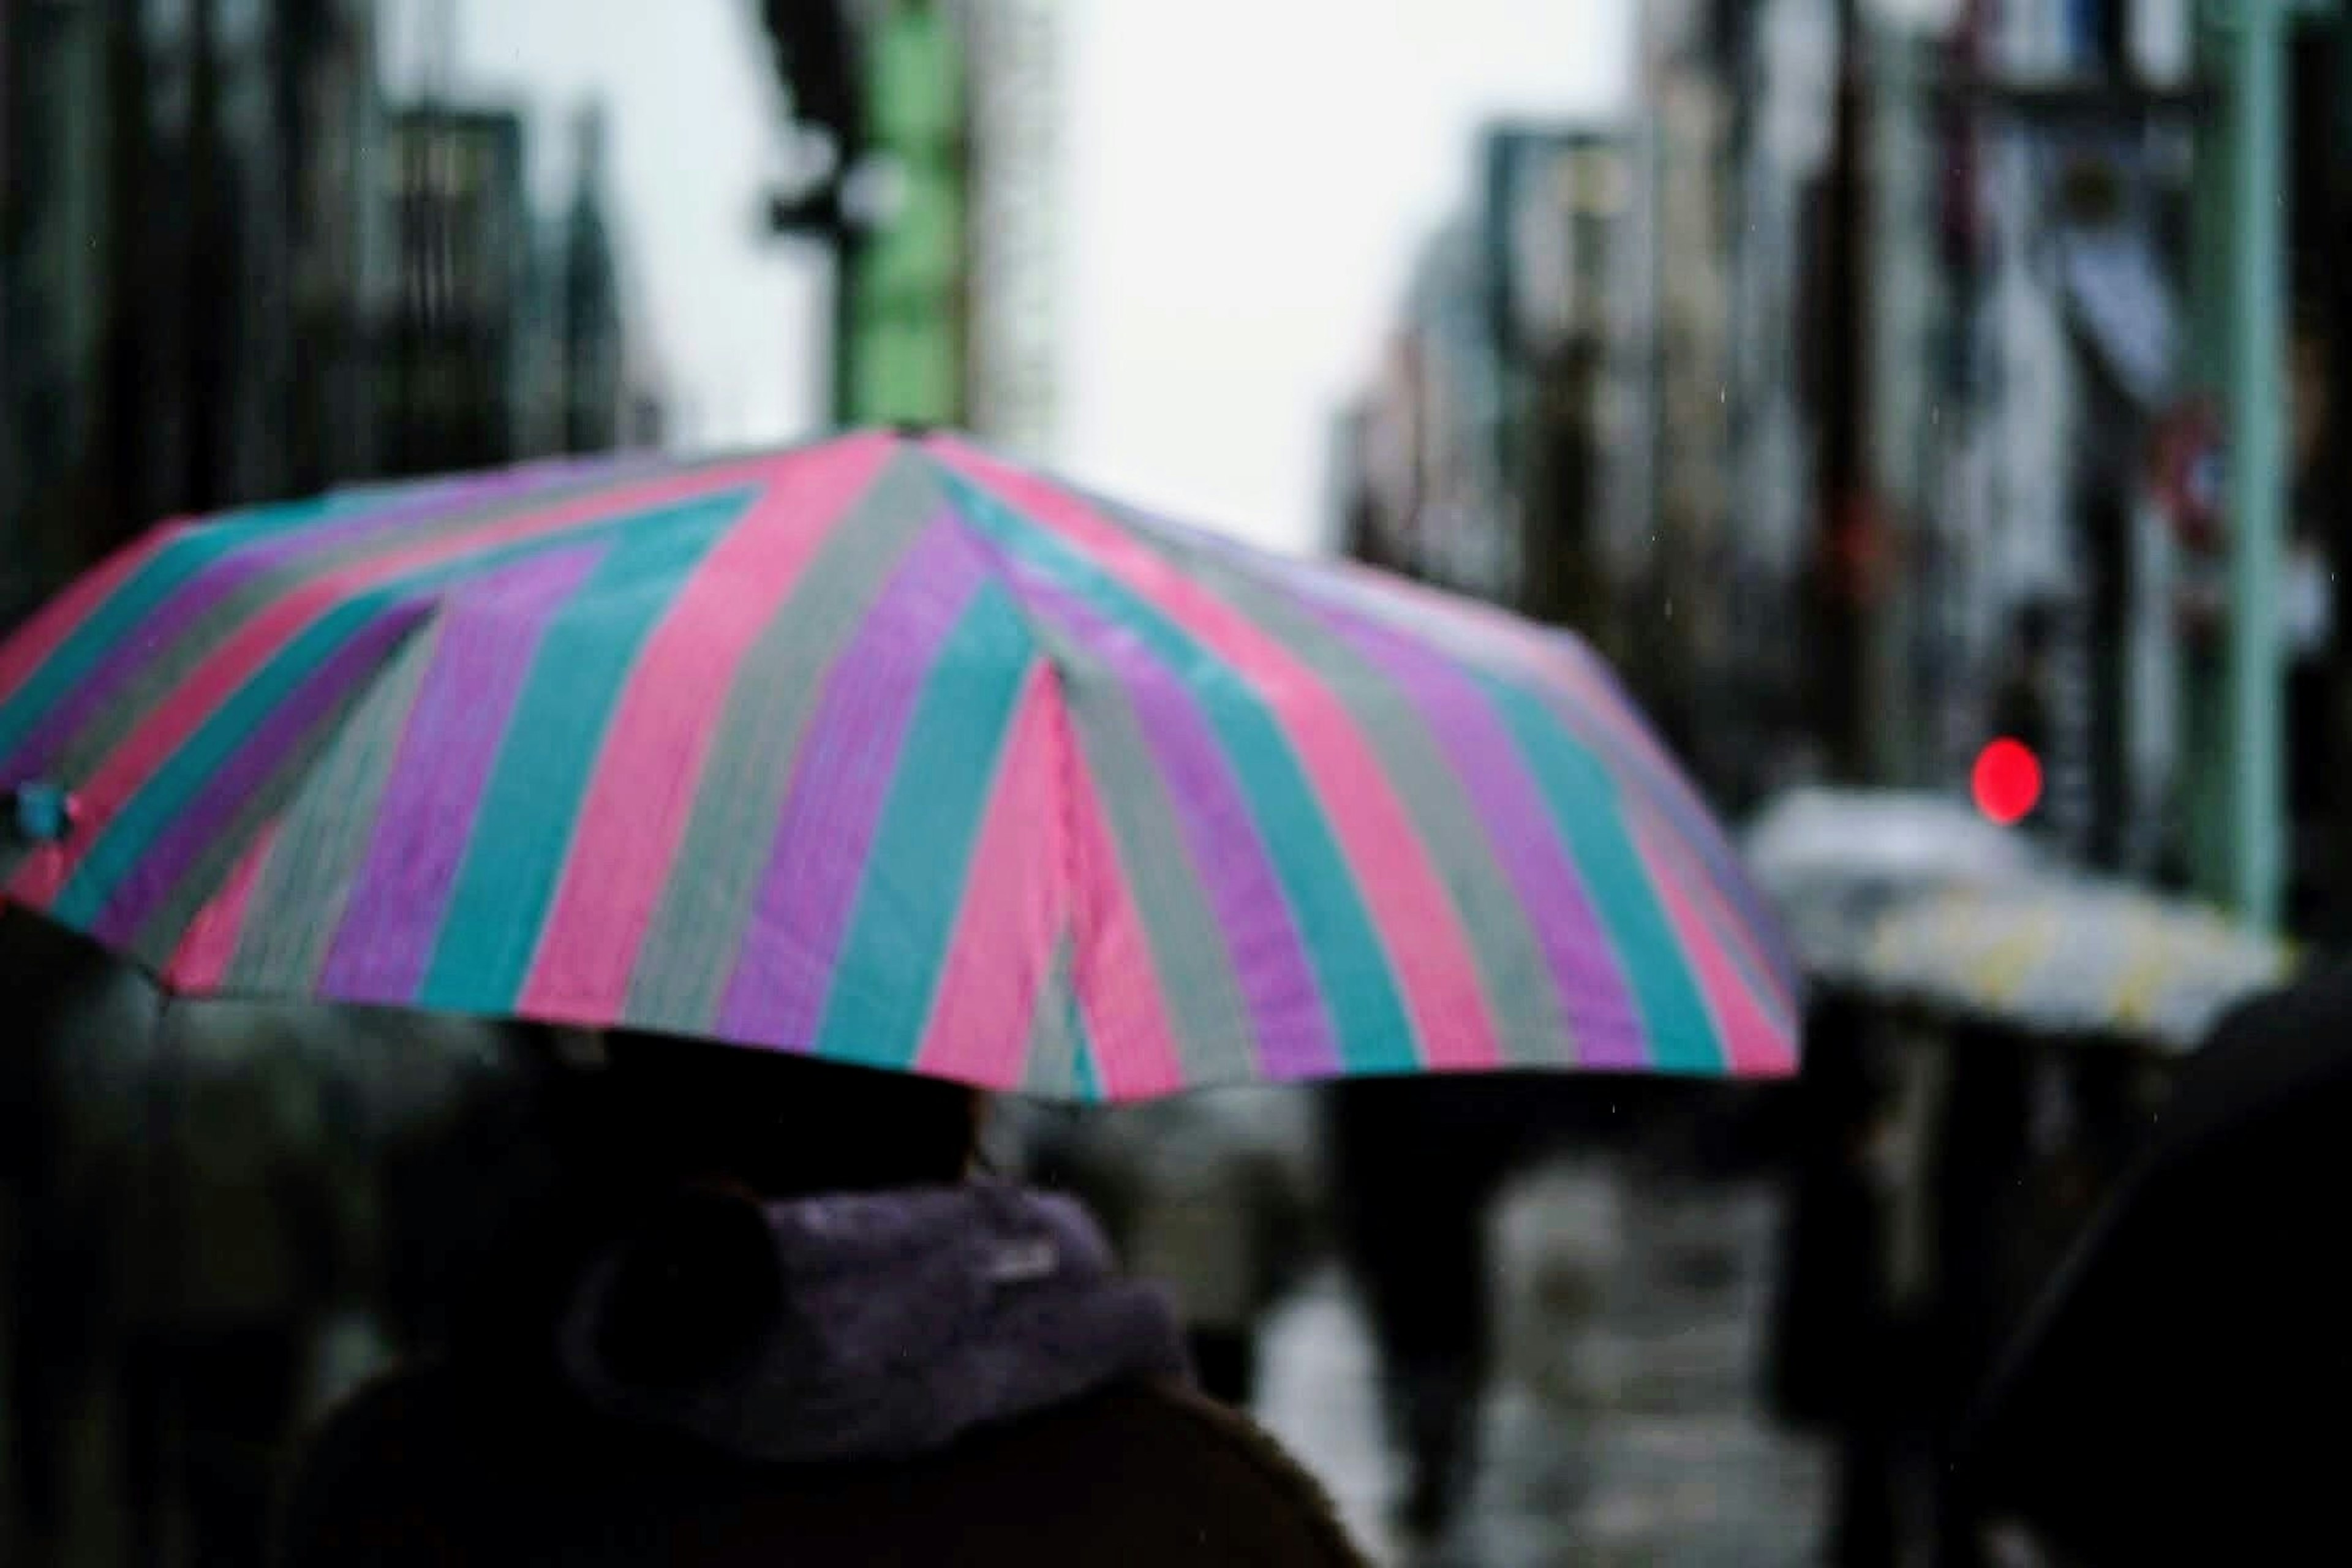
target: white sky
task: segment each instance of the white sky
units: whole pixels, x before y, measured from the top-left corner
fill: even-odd
[[[1569,116],[1611,111],[1631,93],[1630,0],[1080,0],[1069,40],[1068,311],[1058,458],[1095,485],[1278,545],[1298,549],[1320,537],[1326,451],[1333,414],[1370,374],[1423,239],[1471,190],[1474,130],[1498,111]]]
[[[1469,190],[1473,131],[1496,112],[1575,117],[1614,111],[1630,94],[1633,0],[1066,0],[1063,342],[1056,464],[1121,495],[1293,550],[1319,538],[1325,447],[1333,412],[1370,370],[1420,241]],[[594,93],[611,106],[611,155],[629,268],[650,318],[682,437],[697,445],[783,439],[820,425],[826,298],[819,269],[756,234],[765,190],[782,163],[782,106],[746,0],[457,0],[457,87],[465,95],[501,97],[534,112],[535,174],[544,201],[560,202],[571,176],[567,111]],[[434,0],[401,0],[386,7],[387,74],[397,85],[415,80],[420,18]]]

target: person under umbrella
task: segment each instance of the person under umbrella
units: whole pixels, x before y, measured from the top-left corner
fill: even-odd
[[[959,1087],[727,1047],[615,1036],[604,1066],[558,1069],[549,1106],[564,1168],[563,1194],[480,1299],[447,1358],[396,1373],[359,1393],[319,1432],[292,1493],[281,1562],[287,1564],[757,1563],[1354,1563],[1360,1561],[1316,1484],[1259,1429],[1189,1388],[1181,1332],[1162,1298],[1110,1272],[1106,1247],[1074,1203],[968,1177],[982,1101]]]
[[[1796,1070],[1796,984],[1786,945],[1712,815],[1604,663],[1575,637],[1378,575],[1271,557],[1029,472],[950,434],[869,431],[776,453],[480,476],[246,513],[157,533],[84,578],[0,647],[0,784],[17,810],[0,863],[6,896],[142,963],[176,995],[238,994],[644,1032],[1089,1103],[1140,1101],[1214,1085],[1529,1069],[1769,1079]],[[727,1139],[724,1113],[677,1146],[765,1205],[862,1186],[824,1163],[781,1184]],[[964,1195],[929,1235],[963,1298],[994,1299],[993,1262],[988,1198]],[[796,1089],[845,1156],[890,1147],[894,1114],[857,1115]],[[1045,1224],[1057,1283],[1093,1279],[1094,1242]],[[861,1187],[936,1184],[942,1144]],[[705,1082],[682,1110],[789,1092]],[[764,1435],[755,1378],[719,1405]],[[992,1394],[950,1431],[1013,1422]],[[972,1374],[982,1394],[1013,1373],[991,1361]]]

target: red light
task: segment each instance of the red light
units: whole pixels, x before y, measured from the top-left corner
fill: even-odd
[[[1973,769],[1972,786],[1975,803],[1986,817],[2001,826],[2012,826],[2029,816],[2040,800],[2042,788],[2042,769],[2032,750],[2014,739],[2003,738],[1991,742],[1981,752]]]

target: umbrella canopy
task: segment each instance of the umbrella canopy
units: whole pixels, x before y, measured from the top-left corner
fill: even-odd
[[[1755,817],[1742,845],[1751,868],[1769,890],[1785,883],[1818,879],[1914,882],[1938,879],[1965,880],[2022,874],[2042,858],[2017,831],[1992,824],[1958,801],[1932,792],[1808,787],[1778,795]]]
[[[1766,1075],[1794,1068],[1793,984],[1776,932],[1715,823],[1601,663],[1573,638],[1360,570],[1310,568],[1142,518],[944,437],[867,433],[772,455],[520,471],[356,493],[168,529],[98,570],[0,647],[0,786],[14,791],[17,830],[0,867],[7,895],[143,963],[176,992],[302,997],[700,1037],[1076,1099],[1140,1099],[1200,1084],[1517,1066]]]
[[[1757,815],[1741,846],[1752,872],[1780,910],[1807,972],[1833,985],[1866,984],[1869,938],[1877,921],[1892,908],[1924,890],[2010,880],[2033,874],[2042,862],[2025,837],[1986,821],[1961,803],[1930,793],[1880,790],[1803,788],[1779,795]]]
[[[2048,878],[1937,890],[1906,900],[1882,918],[1872,935],[1860,975],[1871,992],[2041,1033],[2123,1038],[2177,1052],[2191,1049],[2231,1005],[2283,981],[2292,965],[2291,950],[2274,939],[2247,931],[2214,910],[2117,882],[2086,878]]]

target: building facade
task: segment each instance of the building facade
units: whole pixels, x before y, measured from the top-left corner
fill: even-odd
[[[380,195],[370,174],[383,146],[371,6],[360,0],[10,0],[0,134],[0,528],[8,574],[37,595],[159,516],[305,489],[368,467],[375,414],[370,396],[368,322],[390,275]]]
[[[525,451],[531,269],[537,230],[528,196],[525,122],[517,111],[436,105],[397,109],[391,118],[389,170],[398,280],[385,332],[384,374],[380,386],[385,466],[394,474],[488,467],[513,460]]]
[[[1011,450],[1037,455],[1051,451],[1055,437],[1060,337],[1059,133],[1065,104],[1061,90],[1062,9],[1051,0],[966,0],[962,21],[970,86],[968,385],[967,427]]]

